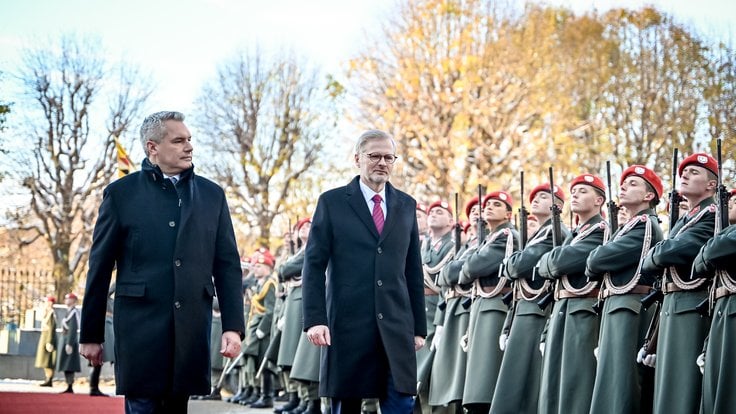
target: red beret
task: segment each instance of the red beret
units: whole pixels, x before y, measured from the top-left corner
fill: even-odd
[[[498,200],[503,202],[507,205],[509,209],[513,209],[513,200],[510,194],[505,191],[496,191],[488,193],[483,199],[482,206],[485,208],[486,203],[491,199]]]
[[[678,176],[681,176],[683,171],[686,166],[693,164],[708,170],[717,176],[718,174],[718,165],[716,160],[711,156],[707,154],[703,153],[695,153],[685,158],[680,164],[678,168]]]
[[[428,215],[429,213],[433,208],[438,207],[442,208],[448,211],[451,216],[453,213],[448,202],[441,200],[437,200],[430,204],[426,210],[425,210]]]
[[[417,202],[416,206],[416,210],[424,212],[428,212],[428,208],[426,204],[419,202]]]
[[[550,192],[550,183],[545,183],[540,185],[539,185],[532,190],[529,197],[529,202],[531,203],[538,192],[543,191]],[[562,201],[565,202],[565,197],[564,193],[561,188],[557,185],[555,185],[554,195]]]
[[[256,251],[251,258],[251,264],[264,264],[270,267],[273,267],[275,262],[274,258],[272,254],[269,250],[264,247],[262,247]]]
[[[478,196],[474,197],[466,204],[465,209],[466,217],[469,218],[470,212],[473,206],[477,205],[479,201]]]
[[[663,186],[660,178],[650,169],[644,166],[640,165],[632,165],[623,171],[620,181],[620,184],[623,184],[624,180],[630,175],[638,176],[643,179],[651,185],[654,189],[656,193],[658,199],[662,197],[663,191]]]
[[[730,196],[735,196],[736,194],[736,187],[735,189],[731,189],[729,192]]]
[[[65,299],[72,299],[76,300],[79,298],[72,292],[69,293],[65,295]]]
[[[304,224],[309,223],[311,223],[311,218],[301,218],[296,224],[296,231],[298,232]]]
[[[56,300],[55,296],[51,295],[47,295],[46,300],[47,301],[55,304]]]
[[[584,184],[593,187],[598,190],[605,195],[606,191],[606,187],[604,183],[600,177],[594,175],[588,174],[583,174],[573,179],[570,185],[570,192],[577,184]]]

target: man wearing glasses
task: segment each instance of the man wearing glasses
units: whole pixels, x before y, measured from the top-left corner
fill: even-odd
[[[356,145],[354,160],[360,174],[346,186],[327,191],[320,196],[313,219],[303,270],[303,294],[304,328],[311,343],[323,347],[320,376],[320,395],[332,398],[332,414],[360,413],[362,398],[379,398],[382,413],[411,413],[416,389],[416,351],[423,346],[427,331],[425,316],[424,289],[417,222],[415,213],[416,201],[388,183],[396,157],[394,140],[383,131],[371,130],[361,135]]]

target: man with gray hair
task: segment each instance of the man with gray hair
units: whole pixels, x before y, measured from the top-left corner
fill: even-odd
[[[116,393],[125,395],[125,413],[186,413],[189,395],[206,395],[210,389],[210,365],[209,350],[213,298],[216,292],[219,301],[222,324],[221,354],[231,358],[239,355],[244,328],[240,262],[227,202],[222,187],[193,173],[191,134],[183,122],[185,117],[180,112],[157,112],[146,118],[141,128],[141,139],[146,155],[141,169],[112,183],[105,189],[93,235],[81,325],[80,353],[94,365],[102,364],[107,293],[113,269],[117,270],[114,320],[116,360]]]
[[[383,414],[411,414],[416,390],[417,371],[415,351],[423,346],[427,331],[425,315],[424,288],[417,220],[415,215],[416,201],[408,195],[396,189],[388,182],[396,157],[396,144],[386,132],[372,130],[360,135],[353,160],[360,172],[348,185],[327,191],[319,197],[312,223],[302,271],[302,298],[304,329],[310,342],[322,347],[320,378],[320,395],[331,398],[331,414],[358,414],[361,410],[361,398],[379,398]]]

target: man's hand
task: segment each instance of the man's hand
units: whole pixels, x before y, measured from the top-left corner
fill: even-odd
[[[87,359],[91,365],[95,366],[99,366],[103,364],[102,356],[103,352],[103,348],[102,344],[90,343],[80,343],[80,355]]]
[[[414,343],[415,351],[417,351],[423,347],[425,343],[425,338],[424,338],[420,336],[415,336],[414,339]]]
[[[54,351],[54,345],[51,343],[46,343],[45,347],[46,351],[50,353]]]
[[[240,333],[233,331],[226,331],[222,333],[221,347],[220,354],[224,356],[229,358],[233,358],[237,357],[240,353],[241,349],[241,344]]]
[[[327,346],[331,345],[331,338],[329,328],[325,325],[316,325],[311,327],[307,331],[307,337],[310,342],[315,345],[320,346]]]
[[[262,330],[258,329],[257,329],[255,333],[258,340],[265,338],[265,334]]]

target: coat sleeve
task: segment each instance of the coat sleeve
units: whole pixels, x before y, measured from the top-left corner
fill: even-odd
[[[327,267],[332,249],[332,227],[329,217],[329,208],[324,193],[319,199],[313,217],[308,240],[306,247],[302,275],[302,300],[304,324],[303,331],[307,330],[312,326],[328,324],[326,308],[325,285]]]
[[[586,268],[585,275],[592,279],[597,280],[607,271],[616,272],[631,266],[633,261],[639,262],[644,238],[643,222],[641,228],[637,231],[631,231],[616,240],[600,246],[596,248],[591,252],[586,261]]]
[[[703,259],[707,262],[718,268],[725,268],[732,267],[734,263],[734,256],[736,256],[736,227],[731,227],[726,229],[728,231],[723,231],[717,236],[708,241],[702,252]]]
[[[406,265],[406,273],[407,287],[414,320],[414,336],[418,336],[427,337],[426,313],[424,294],[424,290],[423,273],[421,261],[420,244],[418,234],[418,226],[414,212],[416,207],[414,205],[412,209],[413,224],[409,247],[407,252]]]
[[[222,192],[222,201],[220,205],[217,235],[212,273],[221,312],[222,332],[231,331],[240,333],[241,339],[244,339],[245,329],[242,287],[241,283],[242,277],[242,271],[232,223],[226,199]]]
[[[715,215],[710,213],[706,215],[693,226],[677,235],[673,238],[663,240],[656,244],[649,252],[646,257],[642,267],[643,271],[653,272],[671,266],[680,266],[691,265],[699,250],[713,234],[715,222]]]
[[[557,279],[565,275],[574,274],[582,274],[585,270],[587,258],[591,251],[602,244],[603,240],[603,230],[596,231],[574,244],[567,244],[554,249],[542,257],[539,262],[539,272],[541,276],[548,278]]]
[[[481,249],[477,250],[470,255],[463,265],[462,269],[462,273],[460,277],[463,283],[468,283],[481,277],[494,276],[498,273],[498,269],[505,257],[506,243],[507,237],[502,237],[491,243],[484,245]]]
[[[121,247],[123,236],[121,232],[113,194],[108,186],[103,193],[103,199],[99,209],[98,216],[93,233],[93,238],[89,258],[89,268],[87,276],[84,301],[82,309],[80,342],[102,344],[104,340],[105,317],[107,306],[107,297],[112,273],[117,257],[117,253]]]

